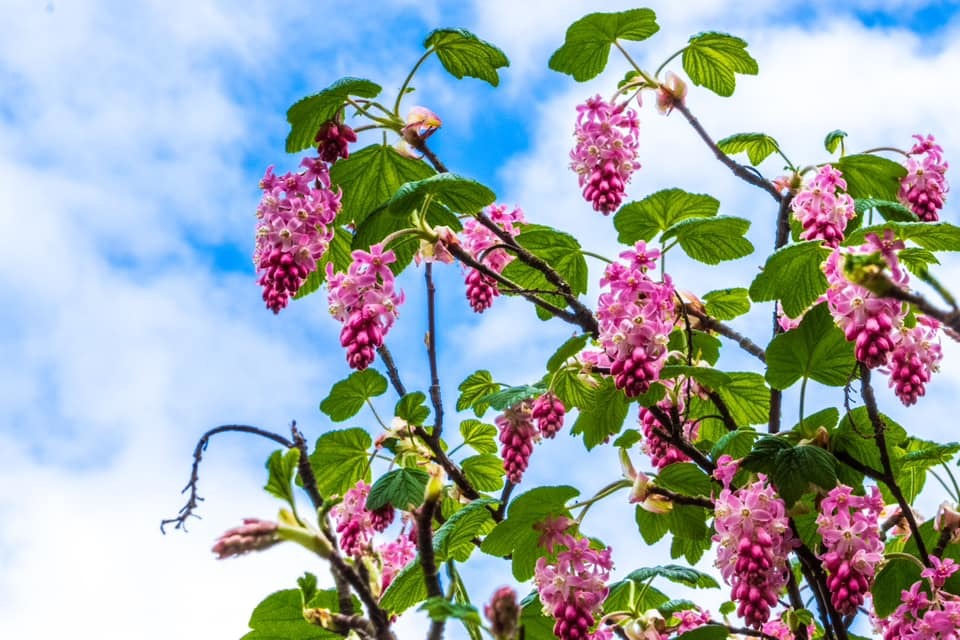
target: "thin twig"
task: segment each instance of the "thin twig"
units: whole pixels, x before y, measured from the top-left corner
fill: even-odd
[[[292,448],[294,444],[281,435],[254,426],[242,425],[222,425],[207,431],[200,439],[195,447],[193,456],[194,460],[189,481],[181,493],[189,492],[189,498],[186,504],[181,508],[177,517],[160,521],[161,532],[165,534],[165,526],[175,522],[175,529],[182,529],[186,532],[186,520],[191,517],[201,518],[193,512],[198,507],[198,503],[204,499],[197,494],[198,472],[201,459],[211,437],[217,434],[227,432],[236,432],[247,433],[260,436],[278,443],[287,448]]]
[[[701,507],[712,511],[716,508],[714,502],[708,498],[701,496],[689,496],[681,494],[656,486],[647,486],[647,493],[663,496],[667,498],[672,502],[676,504]]]
[[[422,427],[416,426],[413,430],[415,435],[421,438],[431,451],[435,462],[441,466],[450,478],[457,486],[463,496],[470,500],[476,499],[480,497],[479,493],[472,485],[466,477],[460,467],[449,458],[437,442],[434,442]]]
[[[935,306],[919,294],[906,291],[895,286],[891,286],[887,292],[885,292],[885,296],[909,303],[925,314],[941,321],[948,327],[954,331],[960,331],[960,312],[942,310]]]
[[[689,314],[699,319],[702,329],[715,332],[737,343],[743,350],[757,358],[762,362],[766,362],[765,355],[765,351],[750,339],[722,322],[704,313],[700,312],[693,308],[688,304],[686,308]]]
[[[833,606],[831,601],[829,592],[825,590],[826,577],[818,559],[806,546],[802,545],[794,550],[801,564],[801,570],[816,599],[821,623],[824,629],[825,635],[828,640],[847,640],[846,628],[842,624],[842,618]],[[796,532],[796,528],[791,520],[791,525]]]
[[[435,554],[433,546],[433,521],[439,498],[439,494],[427,498],[416,513],[419,562],[423,570],[425,584],[428,597],[443,597],[443,592],[439,580]],[[446,619],[441,619],[432,622],[428,635],[428,640],[441,640]]]
[[[799,586],[793,571],[789,569],[788,574],[788,579],[787,590],[791,605],[795,612],[804,608],[802,597],[800,593]],[[807,628],[802,625],[797,630],[795,636],[796,640],[808,640]]]
[[[393,358],[392,354],[385,344],[377,349],[383,363],[387,369],[388,378],[396,393],[401,397],[406,396],[406,391],[399,374],[399,371]]]
[[[427,345],[431,380],[429,392],[435,415],[434,426],[429,438],[439,443],[443,428],[443,410],[437,360],[436,309],[435,299],[436,295],[436,288],[432,276],[432,263],[427,262],[425,266],[425,278],[427,293],[428,327]]]

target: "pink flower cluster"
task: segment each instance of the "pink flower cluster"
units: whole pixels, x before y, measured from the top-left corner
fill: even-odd
[[[349,144],[357,141],[357,136],[353,129],[347,125],[334,120],[330,120],[322,125],[315,137],[319,156],[324,161],[331,164],[335,162],[340,158],[349,158]]]
[[[960,626],[960,596],[947,592],[943,588],[948,578],[958,570],[960,566],[951,559],[943,560],[935,556],[930,556],[932,566],[923,570],[920,575],[929,582],[930,590],[924,589],[924,579],[914,583],[909,590],[902,591],[902,603],[889,618],[874,621],[885,640],[956,640]]]
[[[845,278],[843,262],[847,255],[864,255],[880,252],[888,268],[893,286],[906,287],[909,281],[907,273],[901,268],[896,252],[904,247],[904,243],[894,239],[893,232],[888,230],[882,240],[875,234],[868,234],[864,245],[841,252],[838,248],[831,254],[824,266],[829,286],[825,297],[836,324],[844,331],[847,340],[854,342],[856,358],[870,368],[885,367],[890,376],[889,383],[903,404],[910,406],[925,394],[925,386],[939,366],[942,356],[938,335],[940,323],[931,317],[917,315],[915,327],[909,328],[904,325],[906,311],[904,305],[895,299],[879,296],[865,287],[856,284]]]
[[[366,508],[366,503],[371,487],[361,480],[345,493],[342,502],[330,509],[335,521],[340,547],[348,556],[357,557],[369,549],[374,533],[382,531],[393,521],[394,507],[388,504],[373,513]]]
[[[513,256],[501,248],[493,248],[502,242],[490,229],[475,219],[470,219],[465,224],[462,233],[462,245],[473,257],[497,273],[501,273],[506,266],[513,260]],[[493,299],[500,294],[496,281],[474,269],[469,268],[465,279],[467,299],[475,312],[481,313],[492,305]],[[492,205],[486,209],[486,216],[502,229],[514,237],[521,233],[518,225],[526,222],[523,212],[520,208],[509,209],[504,205]]]
[[[949,165],[943,161],[942,148],[935,141],[931,134],[926,137],[915,135],[917,142],[912,148],[906,163],[907,174],[900,183],[899,199],[917,215],[921,221],[934,222],[939,219],[938,212],[944,207],[945,193],[950,189],[944,175]]]
[[[416,554],[416,546],[408,535],[400,534],[395,540],[381,544],[377,548],[377,552],[381,560],[381,594],[386,590],[396,576],[407,564],[411,562]]]
[[[837,247],[843,239],[847,222],[855,216],[854,203],[852,196],[839,191],[847,188],[847,182],[841,177],[841,173],[830,165],[824,165],[817,173],[813,180],[798,191],[791,202],[794,217],[800,222],[803,228],[800,237],[805,240],[822,239],[827,246]]]
[[[639,131],[639,121],[635,111],[626,107],[626,103],[617,105],[604,101],[598,94],[577,107],[578,115],[575,130],[576,144],[570,154],[572,170],[576,172],[586,200],[592,203],[594,209],[606,215],[620,207],[625,194],[625,186],[639,166],[637,155]]]
[[[363,370],[373,362],[377,348],[381,346],[386,335],[398,315],[398,308],[404,300],[403,294],[394,290],[394,277],[388,265],[396,261],[396,255],[391,251],[383,252],[383,245],[377,244],[370,247],[370,253],[360,250],[352,252],[353,260],[346,274],[334,272],[333,263],[327,264],[328,295],[330,314],[344,324],[340,336],[341,345],[347,350],[347,362],[354,369]]]
[[[595,625],[595,616],[610,591],[607,585],[612,567],[611,551],[608,547],[600,550],[591,548],[589,539],[579,539],[554,527],[545,527],[549,534],[541,538],[541,545],[546,547],[551,554],[555,553],[555,559],[541,558],[537,561],[534,578],[545,612],[555,618],[554,634],[561,640],[601,640],[611,636],[610,630],[602,627],[591,633],[589,629]]]
[[[854,496],[850,487],[838,485],[822,500],[817,521],[825,552],[819,556],[827,573],[827,584],[833,605],[843,616],[854,613],[862,603],[872,584],[877,566],[883,559],[884,549],[879,530],[879,516],[884,504],[878,488],[874,486],[868,496]]]
[[[266,521],[255,518],[245,518],[242,525],[231,529],[225,532],[216,540],[212,550],[221,559],[239,556],[250,552],[264,550],[281,541],[277,534],[278,524],[274,522]]]
[[[508,481],[514,484],[519,484],[526,469],[538,434],[537,429],[533,422],[532,408],[534,404],[529,400],[524,400],[509,408],[502,414],[496,418],[495,422],[499,430],[499,439],[502,445],[501,452]]]
[[[535,423],[540,434],[545,438],[553,438],[563,426],[566,410],[563,402],[552,392],[548,392],[534,399],[531,416]]]
[[[689,457],[657,433],[659,431],[669,432],[667,425],[663,425],[653,412],[648,407],[640,407],[639,418],[644,439],[643,450],[651,459],[652,464],[659,470],[673,463],[690,461]],[[666,380],[661,382],[668,388],[669,395],[655,405],[666,415],[683,416],[685,409],[685,393],[698,394],[702,391],[694,380],[682,377],[675,380]],[[685,423],[682,429],[682,435],[689,443],[697,438],[699,431],[699,423]]]
[[[260,182],[263,195],[257,210],[256,244],[253,257],[259,283],[263,288],[263,298],[268,308],[277,313],[287,305],[290,297],[296,293],[308,275],[315,270],[317,261],[327,249],[333,236],[333,223],[341,206],[339,193],[331,191],[328,167],[321,158],[305,158],[302,162],[305,171],[275,176],[271,165]]]
[[[648,249],[642,240],[633,249],[619,254],[624,261],[610,264],[600,282],[601,286],[610,288],[599,296],[597,315],[599,321],[601,353],[582,353],[583,360],[589,364],[609,368],[617,387],[623,390],[629,398],[647,392],[651,383],[657,380],[666,358],[669,336],[675,324],[675,291],[669,276],[664,275],[664,281],[658,284],[649,278],[647,271],[655,265],[661,253],[655,249]]]
[[[715,533],[713,540],[719,543],[715,565],[720,569],[723,577],[732,588],[731,599],[739,603],[737,612],[748,625],[758,629],[769,620],[772,607],[777,604],[779,594],[787,583],[789,572],[787,553],[797,545],[792,535],[784,503],[761,473],[757,482],[737,490],[727,487],[722,490],[715,502]]]

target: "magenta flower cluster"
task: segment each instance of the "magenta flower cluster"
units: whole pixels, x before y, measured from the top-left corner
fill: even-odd
[[[537,435],[537,429],[533,422],[532,405],[531,400],[524,400],[509,408],[496,418],[495,422],[499,430],[499,439],[501,443],[501,455],[503,459],[507,480],[514,484],[519,484],[528,465]]]
[[[825,551],[819,555],[827,575],[827,584],[834,607],[843,615],[855,613],[872,585],[877,566],[883,560],[884,548],[879,529],[879,518],[883,503],[879,490],[874,486],[868,496],[855,496],[849,486],[839,485],[827,494],[820,504],[820,512],[817,518],[818,531],[822,538]]]
[[[715,564],[720,570],[725,581],[732,587],[731,599],[739,604],[737,612],[749,626],[758,629],[769,620],[772,608],[777,604],[779,594],[787,583],[789,572],[787,554],[798,544],[791,531],[784,502],[767,482],[766,476],[760,474],[757,481],[740,489],[732,489],[728,486],[721,491],[715,502],[715,534],[712,539],[719,543]]]
[[[370,253],[360,250],[352,252],[353,260],[346,274],[334,272],[333,263],[328,263],[327,270],[329,310],[332,316],[344,324],[339,338],[347,353],[347,362],[353,369],[364,370],[374,361],[375,354],[398,315],[398,308],[404,300],[403,294],[394,289],[395,280],[389,266],[397,260],[392,250],[384,252],[381,243],[370,246]]]
[[[547,392],[534,400],[531,415],[541,436],[550,439],[554,437],[563,427],[566,409],[564,404],[553,392]]]
[[[906,162],[907,173],[900,183],[899,199],[917,215],[921,221],[934,222],[939,219],[939,211],[944,207],[945,195],[949,188],[944,176],[949,165],[942,159],[943,148],[935,142],[932,135],[925,136],[915,135],[917,142],[912,148]]]
[[[827,246],[837,247],[843,239],[847,222],[855,216],[854,203],[852,196],[840,191],[848,187],[840,172],[829,165],[825,165],[819,170],[814,178],[797,192],[791,202],[794,218],[800,222],[803,228],[800,237],[805,240],[821,239]]]
[[[514,257],[501,248],[493,248],[502,243],[493,231],[474,218],[465,223],[462,233],[462,245],[473,257],[496,273],[501,273]],[[500,295],[496,280],[476,270],[469,267],[465,279],[467,299],[475,312],[481,313],[491,306],[494,298]],[[520,208],[509,209],[504,205],[491,205],[485,212],[488,219],[515,238],[520,232],[519,225],[526,222],[523,212]]]
[[[376,548],[381,561],[381,594],[386,590],[400,571],[413,560],[416,554],[416,547],[409,535],[401,534],[396,539],[383,543]]]
[[[924,569],[921,573],[922,580],[916,582],[907,590],[902,591],[901,599],[902,603],[889,618],[874,621],[883,636],[883,640],[956,640],[960,626],[960,597],[943,589],[945,583],[960,567],[953,559],[942,560],[935,556],[930,556],[931,567]],[[927,580],[929,588],[924,587]]]
[[[659,470],[673,463],[690,461],[689,457],[661,436],[658,432],[669,432],[668,426],[662,424],[653,411],[646,407],[640,407],[639,420],[644,438],[642,447],[644,452],[649,456],[653,465]],[[685,394],[700,394],[701,390],[694,380],[680,376],[677,381],[671,380],[662,381],[669,395],[657,403],[656,407],[667,416],[681,416],[685,415]],[[685,423],[682,428],[682,437],[689,442],[695,441],[699,433],[699,423]]]
[[[366,508],[366,503],[370,490],[370,486],[361,480],[345,493],[342,501],[331,509],[331,513],[335,520],[340,547],[348,556],[355,557],[363,554],[370,546],[374,533],[384,531],[394,519],[394,507],[388,504],[376,511],[371,511]]]
[[[570,153],[571,169],[577,173],[584,198],[593,205],[594,209],[606,215],[620,207],[624,197],[626,184],[640,165],[637,161],[639,130],[639,121],[635,111],[626,107],[626,103],[612,104],[605,101],[598,95],[577,106],[578,115],[575,129],[576,145]]]
[[[583,353],[584,361],[600,367],[608,367],[617,387],[623,390],[629,398],[647,392],[651,383],[657,380],[666,358],[669,336],[675,324],[675,291],[669,276],[664,276],[663,282],[655,282],[646,274],[655,264],[661,253],[655,249],[648,249],[642,240],[633,249],[620,254],[621,261],[609,265],[599,284],[610,289],[601,294],[598,301],[599,341],[603,351],[599,353]]]
[[[331,190],[327,164],[320,158],[305,158],[302,162],[305,171],[275,176],[271,165],[260,182],[263,195],[257,210],[256,244],[253,257],[259,283],[263,288],[263,298],[268,308],[277,313],[286,306],[308,275],[317,269],[317,261],[327,249],[333,236],[333,223],[340,208],[340,194]]]
[[[545,557],[538,559],[535,569],[534,580],[545,611],[555,619],[554,634],[561,640],[604,640],[612,636],[610,630],[602,626],[591,633],[590,629],[595,623],[595,616],[610,591],[607,585],[613,565],[610,548],[593,549],[588,539],[575,537],[552,527],[546,527],[550,534],[541,538],[541,544],[556,558],[552,561]],[[572,523],[563,519],[566,524]]]

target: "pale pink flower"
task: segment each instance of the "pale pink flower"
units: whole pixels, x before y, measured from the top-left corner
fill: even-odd
[[[598,95],[577,107],[578,115],[575,131],[576,145],[570,153],[571,169],[577,174],[585,199],[593,204],[594,209],[606,215],[618,208],[624,197],[626,184],[640,165],[637,161],[639,122],[635,110],[626,108],[626,104],[609,104]]]
[[[934,140],[932,135],[926,136],[914,135],[917,142],[911,150],[906,163],[907,174],[900,183],[899,199],[917,215],[921,221],[934,222],[939,219],[939,211],[944,207],[945,195],[950,188],[944,176],[949,165],[942,158],[943,149]]]

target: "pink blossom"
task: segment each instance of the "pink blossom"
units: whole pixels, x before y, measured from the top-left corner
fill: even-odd
[[[373,521],[371,512],[366,509],[366,501],[371,487],[361,480],[345,493],[342,502],[331,508],[331,514],[334,518],[340,546],[347,555],[355,557],[360,555],[369,548],[374,534]]]
[[[901,326],[893,335],[894,348],[887,366],[890,375],[889,384],[904,405],[909,406],[916,403],[917,399],[925,394],[925,388],[933,373],[939,370],[939,363],[942,358],[942,351],[938,335],[940,323],[936,320],[927,316],[918,316],[916,325],[912,328]]]
[[[515,589],[505,586],[496,591],[490,601],[484,608],[484,613],[491,625],[491,631],[495,640],[514,640],[518,633],[520,618],[520,610]]]
[[[576,145],[570,153],[571,169],[578,174],[579,182],[586,200],[592,203],[595,210],[607,215],[619,207],[625,194],[625,186],[639,166],[637,159],[639,124],[636,111],[626,108],[626,103],[618,105],[607,103],[598,95],[577,107],[578,115],[575,131]]]
[[[346,124],[332,120],[323,124],[316,135],[315,140],[317,144],[319,156],[325,162],[332,164],[339,158],[349,158],[349,144],[357,141],[356,133]]]
[[[553,438],[560,430],[563,426],[566,408],[563,403],[556,395],[551,392],[547,392],[536,399],[533,404],[532,409],[532,417],[536,424],[538,430],[543,437],[548,438]]]
[[[690,461],[689,457],[678,448],[661,436],[660,432],[669,433],[670,429],[667,425],[662,424],[651,409],[641,406],[639,413],[639,418],[644,439],[643,444],[643,450],[651,459],[652,463],[659,471],[672,463]],[[656,407],[663,413],[667,415],[683,416],[685,404],[683,396],[683,382],[663,381],[664,385],[670,390],[667,397],[657,403]],[[682,437],[688,442],[696,440],[699,430],[698,423],[690,422],[683,425],[681,432]]]
[[[882,632],[884,640],[957,640],[960,636],[960,596],[948,592],[943,589],[944,583],[959,567],[952,559],[943,561],[935,556],[930,556],[931,566],[921,572],[922,579],[901,593],[901,604],[888,618],[881,619],[872,614],[872,619],[878,631]]]
[[[381,576],[381,593],[386,590],[396,576],[405,566],[411,562],[416,554],[416,546],[409,536],[402,534],[394,540],[382,544],[376,549],[382,563]]]
[[[278,523],[252,518],[245,518],[242,525],[231,529],[222,534],[216,541],[212,550],[221,559],[239,556],[250,552],[264,550],[281,541],[277,534],[278,528]]]
[[[502,242],[492,230],[475,219],[470,219],[465,223],[462,235],[462,245],[473,257],[496,273],[501,273],[514,257],[502,248],[494,248]],[[466,276],[466,295],[475,312],[481,313],[492,305],[493,298],[500,296],[497,282],[488,276],[469,267]],[[487,207],[485,214],[496,225],[512,236],[517,236],[520,232],[520,225],[526,222],[523,212],[520,208],[510,209],[504,205],[498,204]]]
[[[443,125],[438,115],[427,108],[420,106],[415,106],[409,111],[406,119],[406,123],[402,130],[402,135],[405,141],[415,146],[417,143],[421,143],[431,136],[434,132]]]
[[[666,71],[665,80],[657,89],[657,108],[660,113],[665,115],[669,115],[677,104],[683,104],[688,91],[686,83],[671,71]]]
[[[949,165],[942,158],[943,149],[934,140],[933,136],[929,135],[925,138],[920,135],[913,135],[917,142],[911,150],[906,163],[907,174],[901,181],[898,198],[917,215],[921,221],[934,222],[940,218],[938,212],[944,207],[945,195],[950,188],[944,176]]]
[[[537,434],[537,430],[532,421],[532,404],[528,399],[509,408],[495,420],[496,424],[500,431],[499,439],[502,444],[501,451],[507,478],[512,484],[519,484],[528,465]]]
[[[824,165],[811,182],[803,187],[796,193],[791,202],[792,213],[804,228],[800,235],[803,240],[822,239],[827,246],[837,247],[843,239],[847,222],[855,216],[853,197],[841,191],[847,188],[846,181],[841,177],[841,173],[829,165]]]

